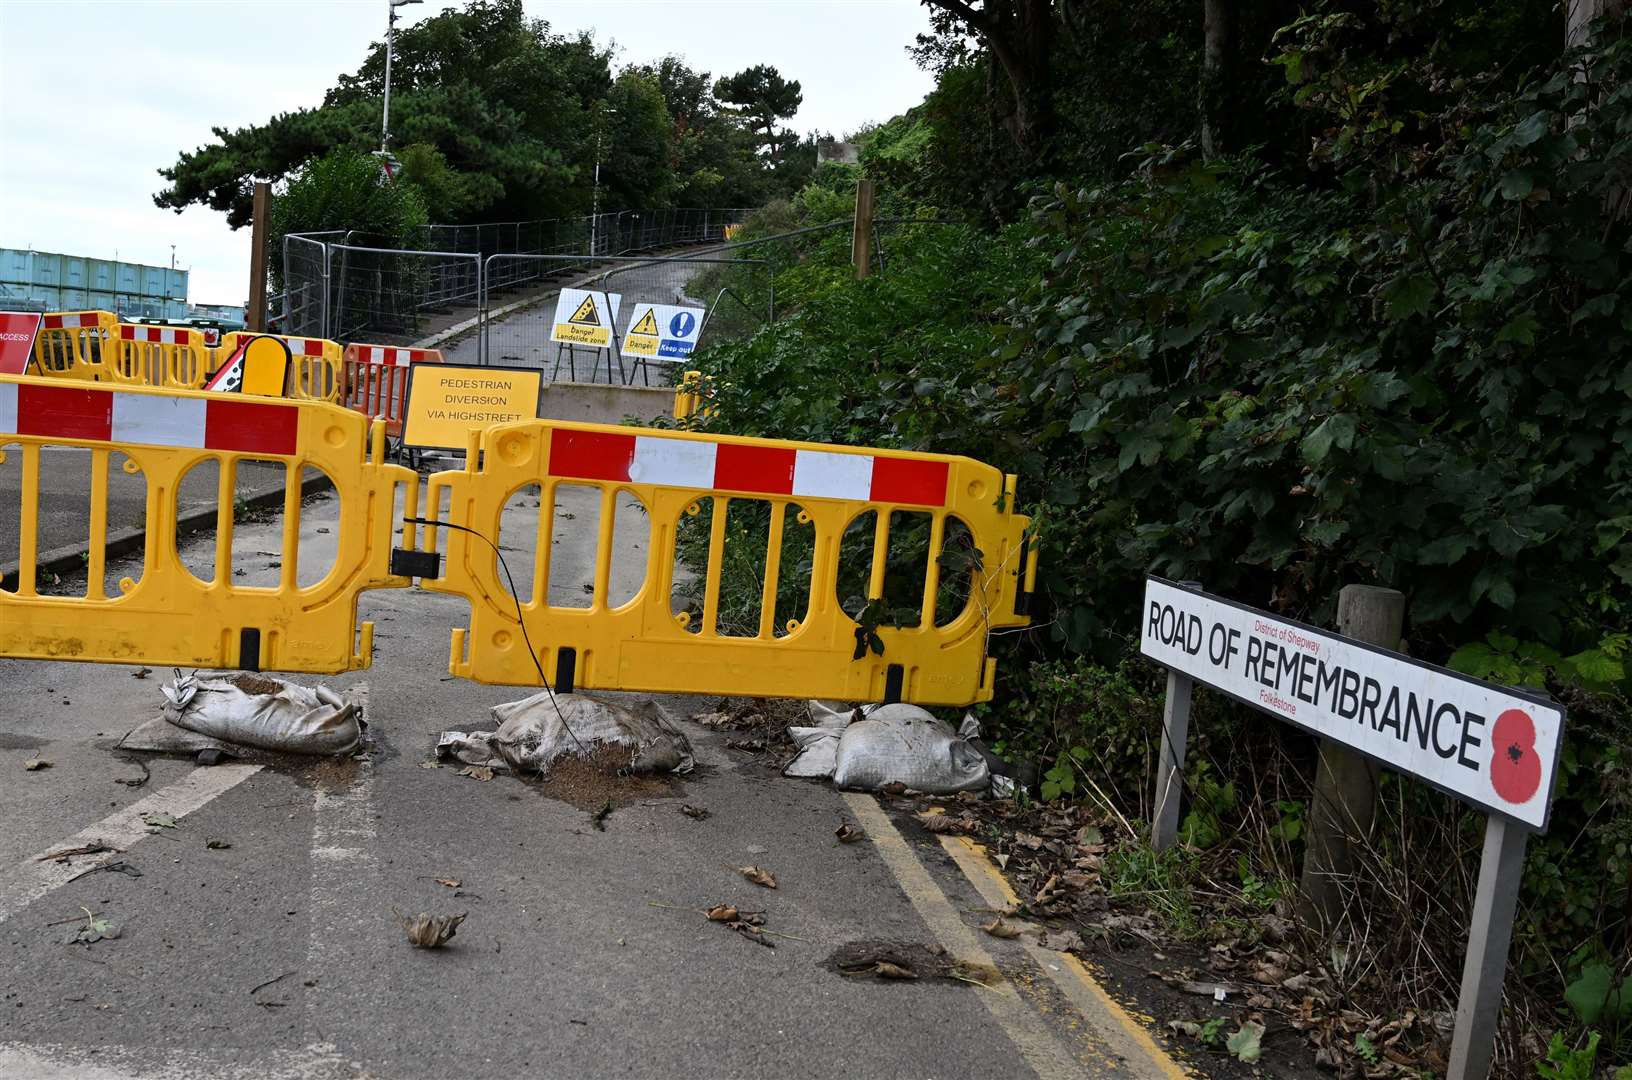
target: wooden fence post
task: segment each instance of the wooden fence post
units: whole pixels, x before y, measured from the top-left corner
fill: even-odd
[[[1345,886],[1354,869],[1354,848],[1365,843],[1374,822],[1379,765],[1329,740],[1322,740],[1310,813],[1301,885],[1307,913],[1328,929],[1342,916],[1345,903]],[[1338,603],[1338,632],[1348,637],[1394,651],[1400,647],[1406,598],[1394,589],[1351,584],[1341,590]]]
[[[1184,778],[1184,760],[1186,752],[1193,684],[1191,677],[1169,668],[1164,703],[1163,728],[1152,818],[1152,846],[1157,851],[1165,851],[1175,843]],[[1202,588],[1200,581],[1179,582],[1183,587],[1198,591]]]
[[[266,246],[269,211],[269,184],[257,181],[254,186],[252,221],[249,291],[246,307],[246,328],[253,332],[264,332],[266,328],[266,279],[267,275]]]
[[[871,272],[872,252],[874,192],[871,179],[861,178],[857,184],[852,242],[852,260],[855,270],[855,276],[858,280],[867,278]]]

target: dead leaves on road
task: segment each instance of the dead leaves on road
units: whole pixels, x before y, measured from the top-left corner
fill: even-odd
[[[865,838],[867,833],[860,827],[845,821],[838,827],[835,834],[840,843],[853,843]]]
[[[411,917],[392,909],[410,944],[417,948],[426,949],[442,948],[455,936],[458,928],[467,917],[468,913],[440,916],[424,913]]]
[[[758,866],[747,865],[735,867],[736,871],[755,884],[773,890],[778,887],[776,877],[769,871]]]

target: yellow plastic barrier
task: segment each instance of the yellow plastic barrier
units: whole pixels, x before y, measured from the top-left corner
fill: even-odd
[[[208,376],[208,360],[201,331],[180,327],[122,323],[117,325],[111,364],[104,361],[104,370],[113,382],[129,385],[183,389],[201,388]]]
[[[404,506],[417,505],[418,475],[384,461],[384,429],[358,413],[319,403],[244,398],[238,395],[70,383],[58,380],[0,375],[0,455],[21,455],[19,563],[17,577],[0,588],[0,657],[334,673],[370,666],[373,625],[357,623],[357,596],[363,590],[409,584],[389,572],[396,486],[406,485]],[[90,448],[90,515],[87,578],[83,595],[42,595],[37,566],[42,449],[64,445]],[[276,588],[240,587],[233,572],[234,509],[237,470],[251,460],[285,465],[280,582]],[[113,596],[105,582],[109,474],[116,454],[126,472],[146,479],[145,548],[139,582],[122,578]],[[218,469],[213,574],[197,577],[182,560],[177,545],[178,490],[190,469],[213,460]],[[334,483],[340,506],[333,566],[315,583],[299,585],[302,474],[307,465],[320,470]]]
[[[681,383],[676,389],[673,415],[675,419],[684,420],[693,416],[697,413],[701,400],[703,377],[700,371],[692,370],[685,372]]]
[[[450,673],[486,683],[537,685],[541,669],[558,687],[965,704],[991,698],[996,662],[986,655],[990,631],[1027,623],[1022,596],[1030,593],[1036,569],[1027,560],[1027,518],[1014,514],[1014,479],[967,458],[540,421],[492,427],[473,436],[464,470],[434,474],[427,482],[427,507],[450,507],[439,520],[480,534],[426,525],[421,550],[447,549],[441,577],[424,586],[465,597],[472,604],[470,627],[453,631]],[[588,487],[598,504],[598,538],[592,579],[576,597],[550,596],[551,559],[556,532],[586,527],[558,503],[564,486]],[[759,591],[757,616],[730,628],[720,621],[731,508],[766,523],[764,547],[747,568],[748,592]],[[531,588],[512,598],[495,555],[502,515],[513,496],[537,484],[538,520]],[[705,565],[700,610],[675,612],[676,544],[685,520],[700,547],[703,506],[709,507]],[[880,599],[904,581],[917,599],[913,619],[875,611],[846,614],[840,594],[840,562],[848,549],[852,572],[865,565],[865,596]],[[613,599],[614,546],[637,552],[645,577],[629,599]],[[904,544],[914,532],[926,542],[913,569],[887,583],[893,537]],[[939,610],[943,584],[963,586],[959,610]],[[791,531],[808,540],[807,555],[783,556]],[[790,591],[797,596],[792,617],[781,618]],[[640,511],[618,513],[636,498]],[[730,560],[740,579],[741,553]]]
[[[244,330],[223,335],[220,347],[215,350],[211,365],[212,371],[234,353],[242,340],[257,336],[277,337],[289,347],[292,361],[290,396],[297,399],[340,403],[344,391],[343,368],[344,346],[331,340],[280,335],[258,335]]]
[[[94,381],[102,377],[105,355],[111,355],[114,348],[112,341],[116,335],[117,317],[113,312],[91,310],[87,311],[45,313],[35,344],[34,355],[39,374],[53,377]]]

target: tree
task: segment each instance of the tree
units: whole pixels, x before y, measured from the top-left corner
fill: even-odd
[[[388,179],[378,159],[366,153],[338,148],[300,168],[288,181],[285,189],[273,200],[269,232],[269,250],[279,251],[287,234],[354,229],[387,246],[401,245],[428,221],[425,202],[419,188],[409,181]],[[281,275],[281,259],[271,259],[275,280]]]
[[[609,199],[602,205],[613,208],[653,208],[668,205],[675,180],[667,165],[671,121],[657,80],[633,70],[622,73],[611,88],[602,156],[602,181]]]
[[[609,53],[586,35],[567,37],[551,34],[547,22],[525,17],[520,0],[471,0],[464,9],[448,9],[398,33],[393,67],[392,129],[399,145],[424,143],[437,149],[460,182],[464,217],[529,217],[576,211],[588,203],[588,175],[581,158],[591,108],[610,91]],[[318,107],[278,115],[263,124],[235,130],[213,129],[217,141],[181,154],[175,164],[159,172],[170,184],[155,196],[156,205],[179,210],[196,203],[226,212],[233,228],[248,223],[254,181],[286,178],[307,161],[336,148],[366,151],[377,145],[384,71],[384,44],[375,42],[357,73],[341,76]]]
[[[1016,147],[1032,161],[1041,161],[1055,128],[1052,75],[1052,49],[1055,39],[1067,28],[1062,18],[1057,18],[1055,0],[921,0],[928,7],[935,8],[954,19],[984,43],[1003,71],[1010,91],[1009,110],[1003,121]],[[1060,0],[1061,9],[1072,8],[1077,0]]]
[[[758,137],[758,144],[765,157],[773,166],[779,161],[785,145],[796,137],[790,130],[778,128],[777,121],[794,117],[803,101],[800,82],[785,80],[774,66],[756,65],[734,75],[720,78],[714,85],[714,96],[747,125]]]

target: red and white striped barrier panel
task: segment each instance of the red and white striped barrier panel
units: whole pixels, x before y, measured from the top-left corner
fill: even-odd
[[[550,433],[549,475],[564,478],[630,482],[707,490],[712,489],[759,494],[941,507],[947,504],[948,465],[946,461],[870,454],[772,447],[650,436],[615,434],[557,428]]]
[[[274,455],[295,455],[298,443],[299,407],[261,400],[142,393],[47,382],[0,382],[0,436],[15,435],[67,441],[108,442]]]
[[[196,332],[187,328],[141,325],[143,324],[119,324],[119,335],[122,340],[152,344],[175,345],[192,345],[200,343],[195,339]]]
[[[394,438],[402,435],[410,368],[415,364],[444,362],[441,350],[360,344],[346,346],[344,357],[344,395],[340,403],[345,407],[386,422],[387,433]]]
[[[93,311],[70,313],[49,313],[44,315],[44,329],[71,329],[95,327],[103,324],[109,313]]]

